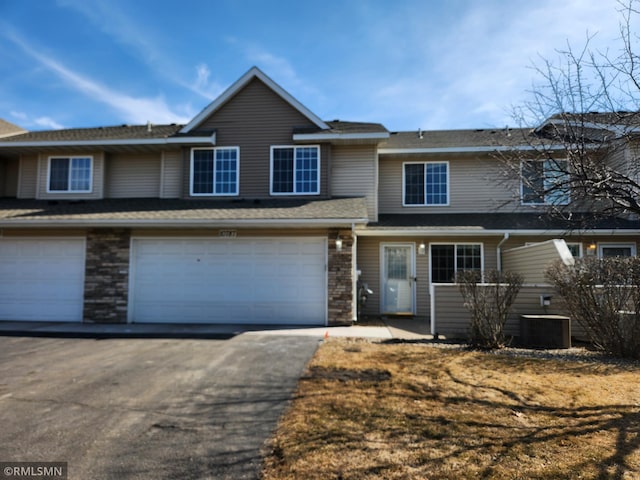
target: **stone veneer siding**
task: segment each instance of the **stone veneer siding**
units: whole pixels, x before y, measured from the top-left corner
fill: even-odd
[[[328,245],[328,325],[340,325],[351,324],[353,320],[353,233],[349,230],[334,230],[329,232]],[[336,249],[336,239],[339,234],[343,242],[342,250],[338,252]]]
[[[88,230],[87,239],[84,295],[84,309],[83,314],[85,322],[98,323],[127,323],[129,276],[130,244],[131,233],[129,229],[96,229]]]

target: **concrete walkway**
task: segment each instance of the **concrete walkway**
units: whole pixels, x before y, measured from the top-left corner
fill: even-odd
[[[431,339],[428,321],[416,319],[387,319],[372,326],[356,324],[352,326],[322,327],[223,324],[219,325],[197,324],[182,325],[178,324],[94,324],[67,322],[24,322],[0,321],[0,336],[78,337],[85,338],[229,338],[242,333],[254,333],[276,335],[309,336],[320,338],[329,337],[345,337],[389,339]]]

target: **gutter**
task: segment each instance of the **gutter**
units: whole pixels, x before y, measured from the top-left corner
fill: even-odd
[[[358,236],[367,237],[400,236],[408,237],[441,236],[504,236],[506,233],[512,236],[517,235],[558,235],[563,237],[571,234],[608,235],[613,236],[640,235],[640,229],[594,229],[578,230],[556,229],[542,230],[526,229],[494,230],[478,228],[476,229],[415,229],[395,229],[373,230],[368,228],[357,230]]]
[[[539,146],[522,145],[518,146],[480,146],[458,147],[436,147],[414,148],[382,148],[378,149],[378,155],[422,154],[462,153],[485,153],[500,152],[523,151],[531,151],[535,152],[546,151],[562,151],[567,150],[567,145],[541,145]],[[598,144],[590,144],[586,148],[597,148]]]
[[[293,141],[310,141],[333,140],[384,140],[389,138],[390,134],[387,132],[377,132],[373,133],[334,133],[324,134],[320,133],[304,134],[293,134]]]
[[[234,227],[239,228],[247,226],[265,228],[294,228],[298,227],[333,228],[337,227],[352,228],[355,223],[367,223],[367,218],[356,218],[352,219],[222,219],[218,220],[214,219],[193,220],[187,219],[177,220],[157,219],[68,219],[46,220],[22,220],[0,221],[0,228],[14,228],[18,227],[41,228],[59,227],[64,228],[78,228],[107,227],[111,228],[126,227],[131,228],[135,227],[184,228],[203,228]]]
[[[201,137],[170,137],[150,139],[116,139],[94,140],[60,141],[38,141],[16,142],[4,142],[0,141],[0,150],[4,147],[10,148],[15,147],[65,147],[88,146],[116,146],[139,145],[164,145],[187,144],[207,144],[216,145],[216,135],[214,131],[213,135]]]

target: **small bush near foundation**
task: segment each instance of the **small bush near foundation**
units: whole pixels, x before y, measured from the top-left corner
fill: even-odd
[[[581,325],[587,333],[591,342],[596,348],[614,356],[640,359],[640,257],[620,257],[600,258],[588,257],[581,259],[577,259],[574,266],[568,266],[559,261],[547,269],[546,276],[566,302],[571,319]]]
[[[464,306],[471,312],[471,320],[469,341],[472,347],[486,349],[495,349],[504,347],[506,342],[504,327],[513,304],[523,283],[523,276],[513,272],[500,272],[496,270],[485,271],[485,278],[483,284],[481,272],[475,271],[464,271],[457,275],[456,280],[464,301]]]

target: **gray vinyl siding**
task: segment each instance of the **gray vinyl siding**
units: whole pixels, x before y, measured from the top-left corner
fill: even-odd
[[[332,196],[361,196],[366,197],[367,208],[370,221],[377,221],[377,187],[378,181],[376,163],[376,147],[371,145],[363,146],[333,146],[331,153],[331,168],[330,183]]]
[[[110,154],[107,160],[106,177],[106,197],[111,198],[158,198],[160,191],[160,177],[161,165],[160,154],[156,153],[149,154]]]
[[[379,213],[384,214],[407,213],[459,213],[512,211],[519,206],[519,186],[517,182],[503,180],[500,162],[496,160],[466,156],[453,157],[441,155],[435,156],[417,156],[394,157],[385,155],[380,157],[379,166]],[[449,206],[403,206],[403,162],[425,162],[427,161],[445,161],[449,163]]]
[[[167,151],[162,154],[160,190],[160,198],[180,198],[182,191],[181,185],[183,180],[182,161],[182,150],[175,150],[171,151]]]
[[[381,249],[381,244],[408,243],[413,243],[416,253],[416,262],[415,269],[417,281],[416,286],[416,317],[426,318],[430,316],[430,306],[429,283],[430,274],[429,257],[429,243],[461,244],[466,243],[478,243],[483,245],[484,269],[495,269],[497,265],[496,249],[501,237],[462,238],[448,237],[443,238],[433,237],[367,237],[359,236],[357,246],[357,268],[363,272],[361,278],[375,292],[369,298],[363,313],[374,316],[380,315],[382,282]],[[424,255],[418,255],[418,247],[421,242],[425,243],[426,251]]]
[[[105,171],[104,152],[93,152],[80,155],[85,156],[91,156],[93,159],[93,168],[92,191],[88,193],[69,193],[65,192],[53,193],[47,193],[48,177],[48,166],[49,158],[53,156],[58,157],[72,156],[77,154],[57,153],[45,153],[39,155],[37,163],[37,191],[36,198],[41,199],[69,200],[94,199],[100,199],[104,197],[104,183]]]
[[[503,252],[502,264],[503,270],[515,272],[521,274],[524,278],[524,282],[537,284],[546,283],[545,272],[549,266],[560,259],[559,247],[556,240],[551,240],[524,247],[520,247]]]
[[[293,128],[314,126],[310,121],[258,79],[254,79],[203,123],[199,128],[205,130],[216,129],[216,146],[236,146],[240,148],[240,197],[265,198],[270,196],[270,147],[276,145],[293,145]],[[324,146],[321,155],[320,196],[328,196],[329,147]],[[184,195],[189,195],[189,152],[187,152],[185,176],[186,189]]]
[[[19,182],[17,196],[18,198],[29,199],[36,198],[38,179],[38,157],[34,155],[35,156],[20,156],[20,163]]]
[[[450,337],[467,337],[469,332],[470,318],[469,312],[464,306],[464,302],[457,285],[439,285],[434,286],[435,308],[435,330],[438,334]],[[567,314],[561,299],[552,296],[552,305],[545,309],[540,306],[540,295],[553,293],[552,288],[547,286],[535,286],[523,285],[514,304],[505,328],[507,335],[519,336],[520,327],[520,315],[527,314],[539,314],[562,315]],[[584,334],[576,323],[572,321],[572,328],[574,335],[579,336]]]

